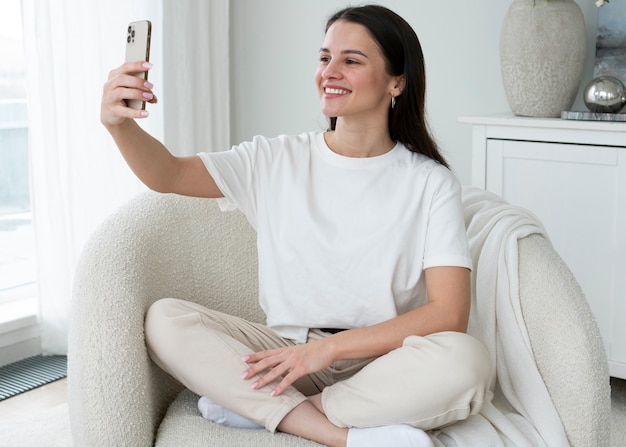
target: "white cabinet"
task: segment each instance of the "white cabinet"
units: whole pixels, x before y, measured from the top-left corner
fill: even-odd
[[[598,323],[608,357],[611,375],[626,379],[626,123],[593,122],[501,116],[497,117],[461,117],[459,121],[473,125],[472,184],[498,194],[510,203],[524,207],[535,213],[543,223],[554,246],[580,283]]]

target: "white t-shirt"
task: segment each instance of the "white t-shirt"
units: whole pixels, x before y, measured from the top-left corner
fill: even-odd
[[[436,266],[458,266],[472,268],[461,203],[461,187],[455,176],[446,168],[427,157],[410,151],[400,143],[383,155],[366,158],[350,158],[335,153],[326,145],[323,132],[312,132],[294,136],[282,136],[270,139],[259,137],[226,151],[199,155],[225,197],[219,201],[222,210],[240,208],[257,232],[260,304],[267,316],[267,324],[285,337],[304,343],[309,328],[351,328],[367,326],[390,319],[427,302],[423,269]]]

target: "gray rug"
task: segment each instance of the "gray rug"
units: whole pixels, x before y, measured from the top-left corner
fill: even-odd
[[[63,404],[45,411],[34,417],[17,422],[7,423],[0,422],[0,446],[23,447],[72,447],[70,428],[67,404]],[[611,379],[612,395],[612,420],[611,447],[626,447],[626,381],[617,379]]]

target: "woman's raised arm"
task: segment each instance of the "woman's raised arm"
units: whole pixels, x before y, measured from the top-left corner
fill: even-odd
[[[173,193],[190,196],[215,198],[224,196],[198,156],[174,157],[162,143],[143,130],[134,120],[149,116],[146,110],[138,110],[128,107],[125,100],[136,99],[154,104],[158,101],[152,91],[153,85],[132,74],[147,71],[152,67],[148,62],[137,62],[129,62],[110,72],[107,82],[104,84],[101,108],[101,121],[111,135],[127,163],[140,180],[150,188],[158,192]]]

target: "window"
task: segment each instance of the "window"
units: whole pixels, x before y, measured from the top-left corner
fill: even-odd
[[[8,318],[23,318],[25,307],[31,315],[37,300],[34,239],[30,201],[28,146],[28,116],[24,50],[23,52],[20,0],[3,0],[0,4],[0,310],[0,325]],[[0,327],[0,334],[4,333]]]

